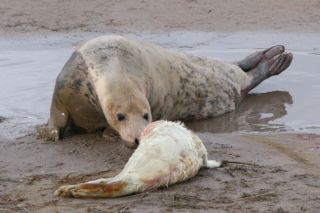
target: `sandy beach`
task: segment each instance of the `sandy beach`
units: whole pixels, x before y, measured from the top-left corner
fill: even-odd
[[[159,1],[154,0],[124,1],[44,0],[20,1],[1,0],[0,11],[0,95],[3,99],[0,103],[0,212],[280,212],[317,212],[320,208],[320,149],[319,112],[316,108],[319,98],[317,88],[320,44],[317,39],[320,32],[320,2],[316,0],[240,1],[195,0]],[[68,133],[64,139],[54,143],[37,140],[35,134],[36,126],[45,123],[47,119],[55,77],[75,47],[89,38],[106,34],[120,34],[141,40],[147,40],[177,51],[183,51],[206,56],[225,56],[231,60],[277,42],[283,42],[296,52],[296,62],[292,69],[296,71],[307,69],[310,75],[291,73],[262,85],[242,105],[238,111],[218,118],[193,122],[186,124],[197,133],[204,142],[212,159],[253,163],[257,165],[232,165],[212,170],[201,170],[197,176],[183,183],[141,194],[115,199],[70,199],[55,197],[52,192],[60,186],[115,175],[122,169],[132,152],[118,142],[103,140],[101,133],[91,134]],[[303,83],[297,79],[305,79],[309,84]]]
[[[251,1],[245,0],[234,1],[200,0],[172,0],[168,1],[164,0],[157,1],[135,0],[136,1],[124,0],[120,1],[114,0],[96,0],[92,1],[78,0],[60,1],[62,0],[38,0],[32,1],[6,0],[2,0],[0,10],[1,17],[0,28],[2,33],[11,32],[74,32],[72,31],[85,32],[132,31],[158,31],[181,30],[214,31],[275,30],[306,32],[319,32],[320,28],[320,2],[316,0],[277,0],[265,1],[255,0]]]

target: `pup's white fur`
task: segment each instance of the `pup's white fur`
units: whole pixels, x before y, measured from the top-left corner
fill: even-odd
[[[221,162],[207,159],[207,151],[199,137],[179,123],[164,121],[158,121],[148,125],[141,136],[141,143],[129,160],[122,171],[116,176],[112,178],[104,178],[80,184],[63,186],[56,191],[54,195],[77,197],[118,197],[170,185],[179,182],[186,180],[196,175],[198,171],[201,167],[213,168],[221,166]]]

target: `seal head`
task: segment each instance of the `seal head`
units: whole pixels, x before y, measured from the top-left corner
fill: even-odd
[[[140,134],[144,129],[152,120],[151,110],[149,103],[142,90],[140,90],[138,86],[129,86],[133,82],[129,80],[125,83],[118,84],[114,83],[110,83],[109,91],[105,95],[105,107],[101,107],[104,109],[104,114],[108,123],[114,130],[118,132],[126,147],[135,149],[139,145],[140,139]]]

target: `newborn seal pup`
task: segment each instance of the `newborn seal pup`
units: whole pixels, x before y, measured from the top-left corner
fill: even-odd
[[[221,162],[207,159],[207,151],[199,137],[187,129],[182,124],[166,121],[157,121],[149,124],[141,134],[141,143],[132,155],[122,171],[114,177],[110,178],[104,178],[75,185],[68,185],[60,187],[54,194],[58,196],[88,198],[117,197],[146,191],[184,181],[196,175],[201,167],[212,168],[221,166]]]
[[[105,128],[105,133],[116,132],[129,148],[136,148],[139,143],[139,136],[143,129],[153,120],[163,119],[168,120],[182,120],[197,119],[215,116],[234,110],[249,91],[266,79],[274,75],[278,75],[290,65],[292,60],[292,54],[285,52],[285,48],[280,45],[272,47],[263,51],[257,52],[238,62],[232,63],[214,59],[202,58],[180,53],[175,53],[151,44],[130,40],[120,36],[104,36],[89,41],[80,46],[72,55],[57,78],[52,100],[49,120],[47,125],[39,129],[38,136],[47,140],[57,141],[62,135],[65,129],[70,126],[76,126],[90,132]]]

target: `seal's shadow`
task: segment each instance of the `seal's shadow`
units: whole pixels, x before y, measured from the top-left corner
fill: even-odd
[[[185,124],[190,128],[195,131],[206,132],[221,133],[245,131],[256,132],[265,132],[274,130],[281,131],[285,130],[286,126],[283,124],[276,124],[271,122],[286,115],[287,113],[286,104],[293,104],[293,99],[289,92],[285,91],[271,91],[273,92],[261,93],[255,93],[249,94],[236,110],[220,116],[196,121],[190,121]]]

